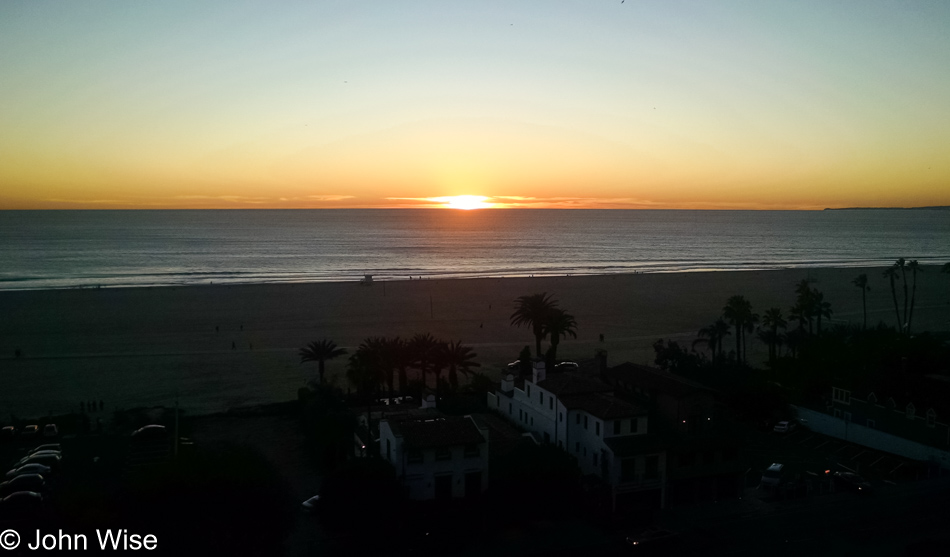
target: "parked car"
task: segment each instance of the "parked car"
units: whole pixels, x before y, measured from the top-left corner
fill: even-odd
[[[627,545],[636,551],[645,553],[647,552],[665,550],[675,543],[679,538],[679,534],[672,531],[654,527],[650,527],[633,533],[625,538]]]
[[[39,425],[27,425],[20,431],[20,436],[24,438],[33,438],[39,435]]]
[[[42,514],[43,510],[43,496],[39,493],[27,491],[18,491],[10,494],[0,500],[0,518],[9,521],[13,521],[34,518]]]
[[[56,424],[46,424],[43,429],[43,436],[49,438],[57,437],[59,434],[58,428]]]
[[[25,474],[32,474],[49,475],[51,471],[51,467],[36,463],[28,464],[12,469],[6,473],[6,478],[11,478]]]
[[[46,484],[44,477],[39,474],[23,474],[0,483],[0,496],[5,496],[19,491],[42,492]]]
[[[165,426],[153,424],[142,427],[133,432],[132,437],[133,441],[148,441],[162,439],[166,439],[168,436],[168,432]]]
[[[55,469],[60,466],[62,458],[59,454],[44,452],[26,456],[14,466],[18,467],[29,464],[40,464]]]
[[[301,505],[303,511],[310,513],[316,512],[320,507],[320,495],[315,495],[305,500]]]
[[[777,433],[788,433],[794,431],[797,427],[797,423],[794,421],[780,421],[774,426],[773,431]]]
[[[54,443],[50,444],[46,444],[40,445],[30,450],[28,454],[32,455],[40,452],[54,451],[60,453],[61,453],[61,445],[58,443]]]
[[[780,463],[773,463],[762,474],[760,482],[760,486],[771,487],[777,487],[782,482],[784,465]]]
[[[857,474],[850,472],[835,472],[833,475],[833,480],[836,485],[846,490],[853,491],[860,494],[865,495],[873,493],[873,488],[869,482]]]

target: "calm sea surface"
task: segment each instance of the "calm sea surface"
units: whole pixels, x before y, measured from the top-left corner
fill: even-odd
[[[353,280],[370,273],[377,278],[510,276],[787,268],[798,267],[884,265],[902,256],[925,264],[950,262],[950,211],[933,210],[783,211],[497,210],[432,210],[38,211],[0,211],[0,289],[28,289],[162,285],[175,284]]]

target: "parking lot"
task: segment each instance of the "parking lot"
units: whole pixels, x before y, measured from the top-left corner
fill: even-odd
[[[934,473],[927,464],[865,447],[815,432],[800,426],[788,433],[766,432],[756,432],[746,449],[747,459],[751,466],[747,476],[747,486],[756,486],[762,473],[771,463],[780,463],[785,465],[786,480],[807,479],[823,476],[826,470],[855,472],[875,484],[899,483],[923,479]]]

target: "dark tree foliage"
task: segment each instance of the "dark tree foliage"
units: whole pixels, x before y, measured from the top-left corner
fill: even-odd
[[[301,423],[309,443],[315,454],[315,458],[323,469],[332,470],[345,460],[352,441],[356,423],[355,414],[347,407],[342,393],[339,389],[326,385],[321,385],[311,389],[305,388],[300,390],[298,394],[301,406]]]
[[[686,373],[697,370],[705,362],[704,358],[694,352],[690,352],[679,346],[678,342],[659,339],[653,345],[656,356],[655,363],[660,369],[677,373]]]
[[[273,555],[281,553],[283,540],[289,530],[296,505],[285,482],[262,455],[244,447],[229,447],[209,452],[203,450],[188,458],[180,458],[165,465],[134,474],[128,480],[122,491],[113,523],[105,526],[111,528],[128,528],[131,532],[152,533],[159,538],[158,550],[153,552],[162,555]]]
[[[576,511],[580,497],[580,470],[574,458],[564,451],[550,444],[537,445],[529,442],[524,442],[493,464],[489,495],[492,501],[490,508],[506,509],[505,517],[538,517],[555,518],[567,516]]]

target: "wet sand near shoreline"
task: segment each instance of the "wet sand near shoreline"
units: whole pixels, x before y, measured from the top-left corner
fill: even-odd
[[[329,338],[352,351],[366,336],[410,336],[420,331],[473,346],[483,371],[495,379],[506,363],[516,358],[523,345],[534,345],[530,330],[509,325],[515,297],[548,291],[578,320],[578,338],[561,341],[560,359],[589,359],[597,349],[607,349],[611,364],[627,361],[652,363],[652,343],[659,338],[674,338],[689,347],[698,329],[716,320],[729,295],[744,294],[757,313],[778,305],[787,315],[798,280],[811,277],[835,310],[831,323],[861,323],[861,291],[850,283],[859,273],[868,273],[871,289],[867,302],[869,324],[896,322],[889,285],[879,269],[824,268],[768,271],[707,272],[555,277],[393,281],[361,287],[357,282],[227,285],[0,292],[0,421],[78,410],[80,401],[104,400],[107,410],[145,405],[173,405],[176,398],[191,413],[215,412],[238,406],[294,399],[297,388],[316,375],[316,364],[300,365],[297,350],[312,340]],[[950,277],[933,267],[918,275],[914,330],[950,330]],[[344,386],[345,357],[328,362],[328,374]],[[764,360],[764,350],[752,343],[749,356]],[[904,293],[898,283],[899,304]]]

